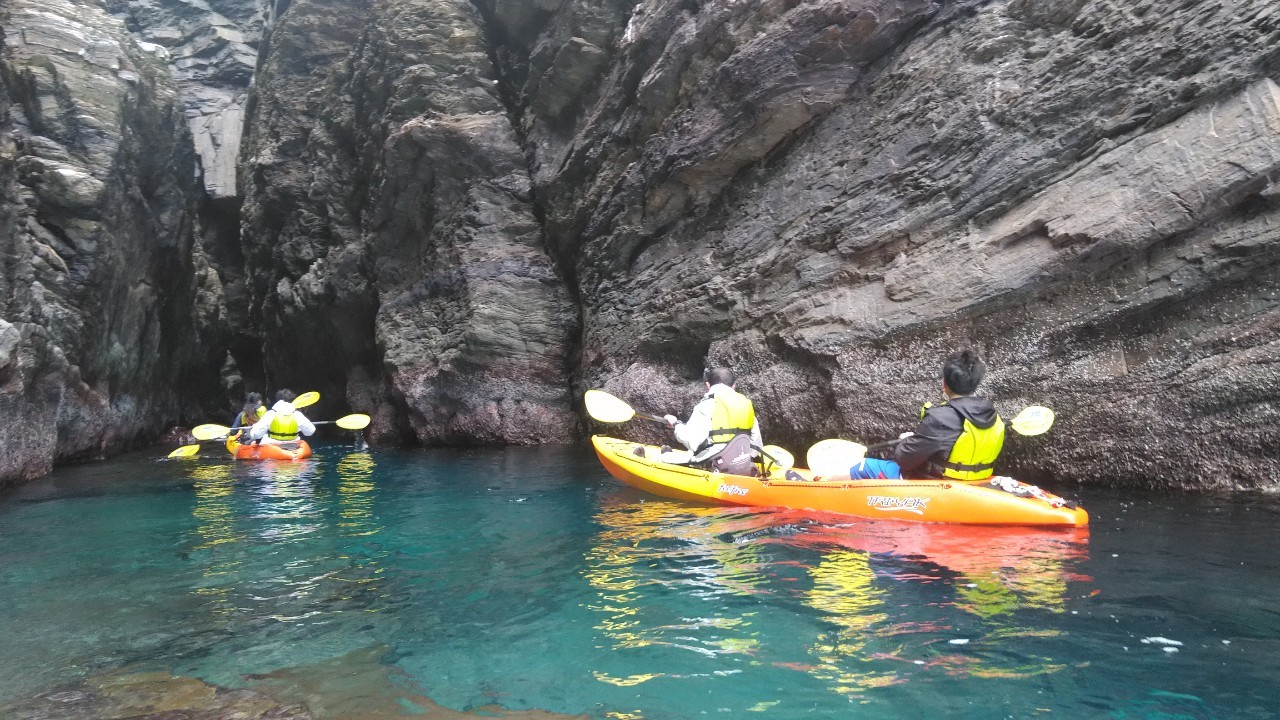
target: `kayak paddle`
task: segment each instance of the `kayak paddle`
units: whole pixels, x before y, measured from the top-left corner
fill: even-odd
[[[597,421],[607,423],[620,423],[629,421],[634,417],[638,417],[667,425],[665,418],[657,415],[637,412],[626,402],[604,391],[598,390],[587,390],[584,395],[584,401],[589,415]]]
[[[637,412],[626,402],[604,391],[591,389],[584,392],[584,401],[589,415],[597,421],[607,423],[620,423],[630,421],[634,416],[667,425],[665,417],[652,414]],[[767,445],[762,448],[755,448],[784,471],[794,466],[794,458],[791,453],[777,445]]]
[[[201,447],[199,444],[183,445],[179,447],[167,455],[168,458],[178,458],[193,457],[197,455]]]
[[[767,445],[759,449],[762,454],[773,462],[780,470],[785,471],[794,467],[794,457],[790,452],[779,446],[775,445]]]
[[[819,475],[833,475],[845,472],[852,466],[862,461],[868,450],[886,448],[902,442],[902,438],[874,444],[868,447],[855,442],[838,439],[828,439],[819,441],[809,448],[805,458],[809,468]],[[1033,405],[1023,409],[1007,424],[1013,431],[1023,436],[1035,436],[1045,433],[1052,427],[1055,416],[1051,409],[1043,406]]]
[[[223,439],[235,431],[247,429],[252,426],[237,426],[231,427],[214,424],[202,424],[192,429],[191,434],[198,440],[210,440]],[[363,429],[370,424],[371,418],[365,414],[353,414],[331,421],[313,421],[313,425],[334,424],[341,428],[351,430]]]

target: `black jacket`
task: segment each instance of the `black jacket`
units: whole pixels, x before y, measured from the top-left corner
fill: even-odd
[[[945,403],[927,409],[914,434],[896,445],[893,457],[900,467],[904,477],[925,475],[941,477],[941,464],[947,461],[954,445],[963,432],[963,420],[967,419],[980,429],[988,428],[995,424],[998,415],[993,404],[985,398],[967,396],[955,398]]]

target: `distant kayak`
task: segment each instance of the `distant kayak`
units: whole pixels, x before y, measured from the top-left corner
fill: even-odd
[[[1039,488],[1005,478],[1000,481],[1013,492],[993,486],[990,481],[920,480],[873,480],[811,481],[811,470],[795,469],[801,480],[788,480],[777,470],[767,478],[730,475],[660,461],[661,448],[603,436],[591,438],[600,461],[611,474],[628,485],[663,497],[728,505],[779,507],[823,511],[868,518],[959,524],[1087,527],[1087,511]]]
[[[266,459],[281,460],[299,460],[309,458],[312,453],[311,446],[304,440],[300,440],[282,443],[240,444],[237,440],[237,436],[230,436],[226,442],[226,449],[236,458],[242,460],[262,460]]]

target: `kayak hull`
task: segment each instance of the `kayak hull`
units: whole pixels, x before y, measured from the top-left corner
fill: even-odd
[[[1037,495],[1021,496],[992,487],[986,481],[968,482],[935,479],[811,481],[811,471],[795,468],[804,481],[789,481],[776,472],[767,478],[736,476],[658,461],[659,448],[603,436],[591,438],[600,461],[613,476],[632,487],[667,498],[726,505],[780,507],[828,512],[867,518],[961,524],[1087,527],[1089,514],[1081,507],[1068,507],[1062,499],[1032,486],[1022,485]]]
[[[311,457],[312,449],[306,441],[300,439],[295,442],[284,443],[240,444],[236,436],[227,439],[226,445],[227,449],[237,460],[301,460]]]

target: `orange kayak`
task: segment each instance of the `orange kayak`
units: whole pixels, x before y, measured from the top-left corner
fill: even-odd
[[[1008,481],[1019,488],[1017,494],[991,486],[988,480],[964,482],[938,479],[813,481],[810,470],[795,469],[804,480],[787,480],[777,472],[766,478],[731,475],[659,461],[660,448],[603,436],[593,436],[592,441],[600,461],[611,474],[628,485],[662,497],[728,505],[779,507],[830,512],[867,518],[983,525],[1088,526],[1088,513],[1083,509],[1034,486]]]
[[[229,437],[226,442],[226,448],[236,459],[245,460],[262,460],[266,459],[285,460],[297,460],[309,458],[312,453],[311,446],[304,440],[283,443],[239,444],[238,435]]]

